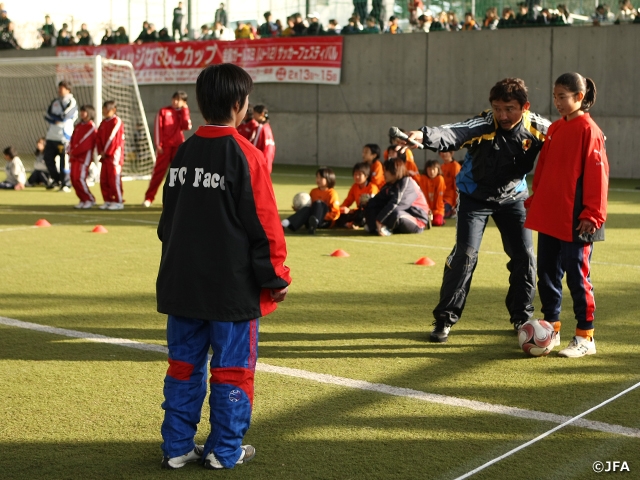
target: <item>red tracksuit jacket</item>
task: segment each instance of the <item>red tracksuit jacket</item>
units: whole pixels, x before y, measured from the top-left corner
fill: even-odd
[[[191,130],[192,126],[189,108],[186,106],[179,109],[174,109],[171,105],[160,109],[156,117],[155,124],[155,140],[156,146],[161,148],[178,146],[183,143],[185,139],[182,131]]]
[[[85,160],[79,157],[85,157],[86,153],[92,151],[96,145],[97,130],[93,121],[83,122],[75,126],[74,131],[70,140],[69,151],[71,162],[78,159]]]
[[[270,126],[267,122],[263,124],[259,124],[253,140],[253,145],[262,152],[266,160],[270,171],[275,155],[276,147],[272,131]]]
[[[97,132],[96,145],[98,152],[103,157],[101,161],[107,158],[113,158],[119,165],[123,165],[124,159],[124,143],[125,135],[123,121],[115,114],[112,118],[102,120]]]
[[[247,122],[243,123],[237,127],[238,132],[249,141],[253,142],[255,133],[257,131],[259,124],[256,120],[252,119]]]

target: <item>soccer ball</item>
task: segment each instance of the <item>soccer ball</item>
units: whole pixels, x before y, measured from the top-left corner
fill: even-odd
[[[552,324],[544,320],[529,320],[522,325],[518,332],[519,344],[524,352],[536,357],[545,356],[551,352],[555,345],[556,333]]]
[[[305,192],[300,192],[295,195],[292,202],[293,210],[297,211],[304,207],[307,207],[311,205],[311,198],[309,194]]]

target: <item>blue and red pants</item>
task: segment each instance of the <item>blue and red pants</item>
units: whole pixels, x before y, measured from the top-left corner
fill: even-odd
[[[258,333],[258,320],[231,322],[201,320],[168,315],[167,338],[169,354],[169,367],[165,378],[164,393],[165,400],[162,405],[165,415],[161,430],[163,441],[162,447],[165,457],[183,456],[195,447],[194,439],[207,391],[207,360],[209,348],[213,351],[210,363],[210,417],[211,431],[204,446],[204,457],[211,451],[225,468],[232,468],[240,457],[242,440],[250,425],[254,388],[254,376],[257,357]]]

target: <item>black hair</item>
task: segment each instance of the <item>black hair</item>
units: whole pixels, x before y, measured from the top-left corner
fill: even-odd
[[[116,109],[117,107],[117,105],[115,101],[113,100],[108,100],[103,103],[103,108],[105,108],[109,110]]]
[[[400,179],[405,177],[408,175],[405,164],[399,157],[395,159],[389,159],[385,161],[383,165],[385,171],[387,171],[396,177],[396,179]]]
[[[3,151],[4,155],[7,155],[12,161],[17,155],[17,151],[15,147],[11,146],[7,146]]]
[[[360,172],[361,172],[368,178],[370,174],[370,165],[365,162],[360,162],[355,164],[352,170],[352,174],[354,174],[359,171]]]
[[[375,155],[377,160],[379,160],[381,156],[381,150],[378,144],[367,144],[362,148],[367,148],[369,149],[371,153]]]
[[[581,74],[574,72],[570,73],[566,73],[561,75],[556,79],[555,84],[564,87],[573,94],[582,93],[584,94],[580,110],[587,111],[595,104],[596,98],[596,87],[594,82],[592,79],[583,77]]]
[[[65,88],[71,92],[72,90],[72,83],[68,80],[63,80],[58,83],[58,87],[63,87]]]
[[[37,141],[37,143],[41,142],[45,142],[46,144],[46,138],[44,137],[39,137]],[[34,152],[34,153],[36,156],[42,153],[43,153],[44,149],[41,151],[36,149]]]
[[[316,172],[316,176],[319,176],[327,180],[327,188],[332,188],[335,186],[336,178],[334,171],[330,168],[324,167],[320,167]]]
[[[272,16],[271,12],[270,11],[266,11],[268,12],[265,12],[263,16],[264,16],[265,20],[266,19],[271,16]]]
[[[237,102],[242,108],[253,87],[253,82],[250,75],[242,68],[229,63],[208,66],[202,70],[198,77],[196,85],[196,97],[200,111],[207,123],[211,124],[220,123],[227,123],[231,118],[231,112]]]
[[[394,145],[390,145],[387,149],[386,151],[390,153],[395,151],[395,157],[393,158],[398,158],[402,160],[404,162],[406,162],[407,158],[406,154],[406,150],[403,152],[396,150],[396,146]],[[387,156],[389,159],[389,154]]]
[[[518,78],[505,78],[494,85],[491,90],[489,99],[490,103],[496,100],[507,102],[514,100],[518,101],[518,102],[522,108],[528,101],[528,91],[524,81]]]
[[[175,98],[177,98],[181,100],[186,102],[188,100],[188,96],[186,92],[181,90],[177,91],[173,94],[172,99]]]
[[[269,118],[269,114],[268,110],[265,105],[261,104],[260,104],[253,106],[253,111],[264,115],[265,119],[266,119],[265,122],[268,122]]]
[[[441,167],[439,161],[434,159],[430,159],[432,160],[427,160],[425,163],[424,169],[424,173],[427,174],[427,170],[428,168],[437,167],[438,173],[437,175],[442,175]]]
[[[93,106],[89,104],[85,104],[80,107],[80,111],[84,111],[88,113],[89,120],[94,120],[95,118],[95,110]]]

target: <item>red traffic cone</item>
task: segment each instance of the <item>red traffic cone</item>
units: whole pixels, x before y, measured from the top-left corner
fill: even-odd
[[[427,266],[431,266],[435,265],[435,262],[428,257],[421,257],[421,258],[417,260],[414,264],[416,265]]]
[[[52,225],[45,219],[39,219],[35,224],[36,227],[49,227]]]
[[[92,231],[92,233],[108,233],[108,231],[104,226],[100,225],[96,225]]]
[[[350,255],[345,251],[341,249],[337,249],[339,250],[335,250],[330,256],[335,257],[349,257]]]

